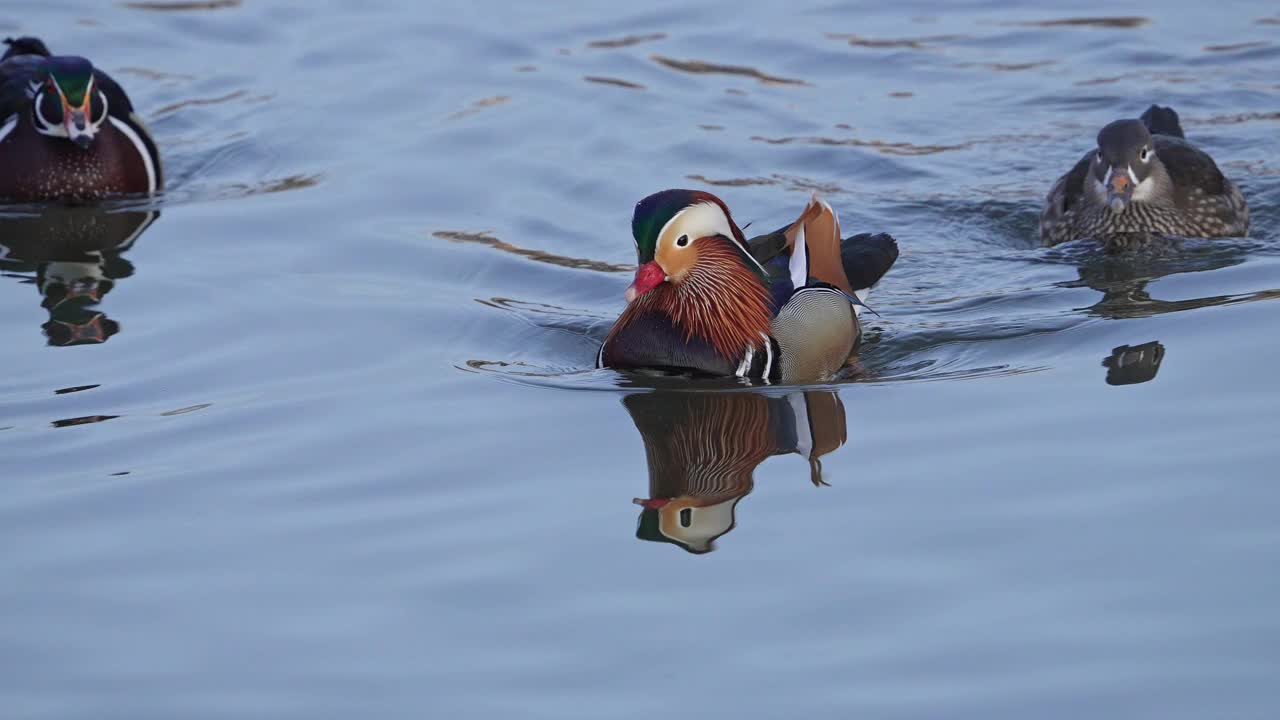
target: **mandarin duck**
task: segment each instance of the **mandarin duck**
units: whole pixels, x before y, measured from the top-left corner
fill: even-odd
[[[41,40],[31,37],[4,40],[9,47],[0,59],[0,198],[22,202],[58,200],[94,200],[114,194],[153,194],[163,187],[162,168],[156,145],[121,87],[111,77],[80,56],[53,56]]]
[[[1186,140],[1176,111],[1153,104],[1139,119],[1118,120],[1103,127],[1097,137],[1097,145],[1052,187],[1040,217],[1040,235],[1046,246],[1089,237],[1111,247],[1126,245],[1134,239],[1154,235],[1204,238],[1246,235],[1249,225],[1248,207],[1237,185],[1224,176],[1212,158]]]
[[[714,541],[736,527],[736,504],[753,490],[753,472],[760,463],[776,455],[797,454],[809,461],[811,482],[823,486],[820,457],[838,449],[847,441],[845,411],[837,393],[826,391],[792,392],[782,396],[768,396],[754,392],[660,392],[629,394],[623,401],[643,439],[649,475],[649,497],[632,500],[641,508],[636,534],[641,540],[672,543],[696,555],[714,550]]]
[[[860,315],[867,292],[888,270],[899,256],[896,241],[888,235],[856,235],[841,241],[839,221],[831,206],[814,196],[798,219],[772,233],[747,240],[722,199],[703,191],[672,189],[651,195],[637,203],[631,224],[640,264],[626,293],[628,303],[599,349],[596,366],[628,370],[659,370],[787,383],[831,380],[843,369],[861,343]]]

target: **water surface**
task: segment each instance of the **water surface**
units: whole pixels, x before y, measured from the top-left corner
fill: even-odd
[[[1259,2],[1082,4],[1069,12],[1028,3],[658,4],[325,2],[98,3],[14,2],[0,32],[41,34],[56,51],[88,55],[124,84],[161,145],[171,186],[163,199],[117,211],[0,218],[8,249],[0,263],[0,479],[0,694],[7,718],[454,717],[630,718],[673,712],[720,717],[1034,718],[1274,718],[1280,642],[1276,465],[1280,178],[1275,152],[1280,18]],[[716,191],[744,222],[781,225],[818,189],[840,210],[846,229],[893,232],[903,256],[871,300],[879,314],[850,383],[770,389],[644,382],[590,369],[598,342],[620,309],[634,255],[627,232],[635,200],[672,185]],[[1035,224],[1042,196],[1107,122],[1155,103],[1168,104],[1248,195],[1254,219],[1250,238],[1188,243],[1116,259],[1083,245],[1039,249]]]

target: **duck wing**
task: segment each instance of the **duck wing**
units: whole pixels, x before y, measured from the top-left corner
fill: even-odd
[[[868,289],[881,279],[898,258],[897,242],[891,235],[862,233],[841,239],[839,218],[827,203],[814,196],[797,220],[773,232],[753,238],[748,243],[751,253],[766,270],[776,306],[780,308],[795,290],[810,284],[826,284],[848,293]]]
[[[1152,137],[1156,152],[1174,184],[1176,200],[1179,206],[1185,206],[1190,200],[1188,193],[1193,188],[1198,188],[1210,196],[1222,195],[1225,191],[1226,182],[1224,176],[1212,158],[1206,153],[1183,139],[1163,135]]]
[[[895,238],[885,233],[861,233],[845,239],[841,242],[840,253],[842,262],[850,287],[856,294],[872,287],[882,278],[895,263],[899,255],[899,249]]]
[[[34,89],[44,77],[44,57],[33,55],[19,55],[0,61],[0,124],[7,122],[12,116],[28,108],[35,94]]]

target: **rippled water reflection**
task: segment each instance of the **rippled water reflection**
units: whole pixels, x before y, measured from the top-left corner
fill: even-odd
[[[1255,2],[1045,6],[1021,4],[578,4],[162,2],[98,3],[12,2],[0,33],[42,35],[56,51],[85,53],[122,82],[159,141],[169,184],[165,197],[95,209],[6,208],[0,218],[0,548],[0,692],[6,717],[633,717],[671,711],[745,717],[1273,717],[1280,702],[1274,683],[1280,637],[1274,434],[1280,170],[1275,158],[1280,18]],[[744,222],[781,225],[817,189],[839,208],[847,231],[892,231],[903,256],[870,300],[876,311],[858,367],[844,384],[766,389],[594,371],[594,353],[618,310],[635,259],[627,223],[635,200],[672,185],[716,191]],[[1250,198],[1250,238],[1173,243],[1110,256],[1084,243],[1041,249],[1035,228],[1043,194],[1107,121],[1165,103]]]

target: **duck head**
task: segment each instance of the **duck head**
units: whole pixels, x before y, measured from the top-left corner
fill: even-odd
[[[634,281],[625,291],[628,304],[666,282],[677,286],[687,281],[699,266],[725,261],[723,249],[735,250],[739,260],[763,276],[763,271],[747,251],[745,237],[734,221],[725,203],[716,196],[702,191],[672,189],[653,194],[638,202],[633,215],[632,228],[639,263]]]
[[[707,192],[675,189],[658,192],[637,203],[631,224],[639,262],[634,281],[626,290],[627,306],[604,344],[626,330],[635,320],[655,312],[664,315],[690,339],[697,337],[709,342],[723,358],[740,359],[749,348],[758,347],[770,332],[771,300],[766,284],[767,273],[750,254],[742,231],[734,222],[725,203]]]
[[[42,80],[33,81],[32,117],[36,130],[42,135],[69,139],[82,149],[89,148],[108,115],[108,101],[99,88],[92,64],[85,58],[67,56],[48,58],[45,62],[45,72]]]
[[[1149,200],[1154,193],[1158,175],[1157,169],[1162,167],[1157,157],[1150,132],[1142,121],[1134,119],[1115,121],[1102,128],[1097,137],[1097,148],[1091,162],[1091,175],[1096,193],[1100,195],[1112,212],[1121,213],[1133,201]]]

